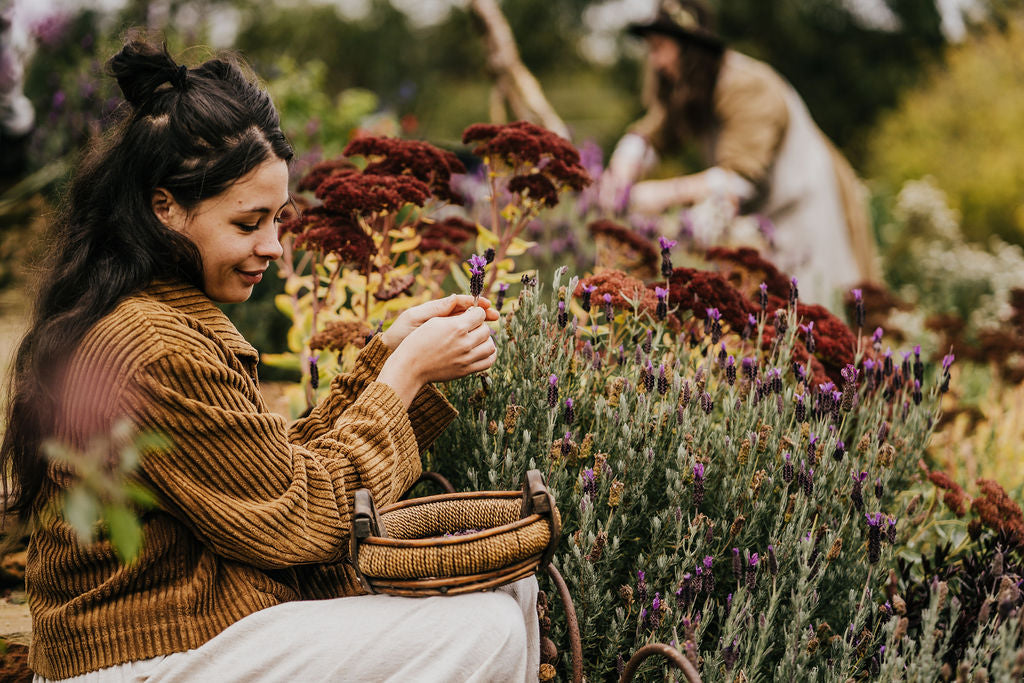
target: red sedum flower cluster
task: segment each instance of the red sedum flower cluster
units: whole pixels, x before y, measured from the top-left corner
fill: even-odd
[[[509,184],[509,192],[521,193],[537,202],[549,206],[557,204],[557,192],[566,187],[579,191],[591,183],[592,179],[580,163],[579,153],[571,143],[555,133],[527,121],[518,121],[508,124],[474,124],[464,130],[462,140],[465,144],[476,143],[473,154],[504,164],[514,172]]]
[[[631,299],[637,301],[638,312],[649,314],[653,320],[655,316],[658,302],[653,290],[649,289],[641,280],[634,278],[619,270],[605,270],[582,279],[578,283],[574,293],[575,297],[582,297],[584,286],[596,287],[591,293],[591,300],[600,302],[605,294],[611,295],[611,305],[615,308],[632,311]]]
[[[971,501],[971,508],[978,516],[985,525],[994,530],[1008,535],[1019,545],[1024,545],[1024,514],[1019,506],[1009,497],[1004,489],[996,481],[978,478],[977,482],[983,494]]]
[[[424,206],[432,197],[451,202],[459,201],[450,188],[451,174],[464,172],[465,168],[454,155],[423,142],[388,138],[365,137],[355,139],[346,147],[345,155],[364,155],[370,162],[361,173],[347,158],[329,160],[316,165],[299,181],[298,190],[313,193],[322,204],[304,210],[301,215],[282,226],[282,234],[295,234],[297,247],[336,255],[344,262],[365,270],[370,264],[377,247],[369,231],[386,229],[387,225],[378,219],[397,212],[407,205]],[[437,243],[441,251],[452,254],[451,245],[460,243],[450,238]]]
[[[343,151],[346,156],[361,155],[370,161],[362,173],[369,175],[396,176],[409,176],[426,185],[433,196],[447,202],[461,204],[463,200],[455,194],[450,186],[452,174],[466,173],[466,169],[454,154],[421,141],[393,138],[364,136],[352,140]]]
[[[422,221],[416,226],[421,238],[419,248],[420,252],[442,252],[454,257],[462,257],[461,245],[476,236],[477,232],[476,225],[459,217],[452,216],[437,222],[429,222]]]

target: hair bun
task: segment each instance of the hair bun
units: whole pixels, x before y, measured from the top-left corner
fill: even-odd
[[[165,45],[158,47],[142,40],[130,39],[123,47],[109,62],[109,69],[117,81],[126,101],[135,108],[139,108],[151,99],[162,84],[170,82],[176,88],[183,89],[188,69],[177,65],[168,52]]]

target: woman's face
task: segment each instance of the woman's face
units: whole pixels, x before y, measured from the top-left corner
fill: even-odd
[[[681,68],[681,51],[678,42],[671,37],[656,33],[652,33],[646,37],[648,49],[648,62],[658,75],[670,81],[676,82],[682,77]]]
[[[187,236],[196,245],[202,258],[204,291],[212,300],[223,303],[236,303],[248,300],[256,283],[260,281],[270,262],[280,257],[282,250],[278,237],[278,224],[290,204],[288,189],[288,169],[286,161],[272,157],[239,179],[224,192],[201,202],[191,212],[187,212],[164,190],[158,189],[154,195],[153,204],[154,212],[167,226]]]

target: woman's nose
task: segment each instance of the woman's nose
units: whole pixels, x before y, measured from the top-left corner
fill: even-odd
[[[283,248],[277,234],[276,224],[272,231],[267,231],[257,243],[254,249],[254,254],[263,258],[267,258],[273,260],[279,259],[283,252]]]

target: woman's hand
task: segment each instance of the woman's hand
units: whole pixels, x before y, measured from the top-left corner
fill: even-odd
[[[485,321],[493,314],[495,320],[498,314],[492,310],[471,306],[462,313],[430,317],[409,332],[385,363],[377,380],[391,386],[408,407],[422,386],[430,382],[450,380],[488,369],[496,359],[497,351]],[[471,305],[473,297],[466,297]]]
[[[630,195],[630,208],[640,213],[651,214],[660,214],[672,207],[692,205],[701,201],[708,195],[707,185],[701,175],[694,175],[670,178],[659,180],[649,180],[638,183],[633,186]]]
[[[447,317],[461,314],[473,306],[473,297],[469,295],[459,295],[453,294],[447,297],[430,301],[410,308],[403,311],[387,330],[382,333],[381,340],[389,349],[397,349],[404,339],[413,331],[429,320],[436,317]],[[490,300],[480,296],[477,305],[484,310],[487,321],[498,320],[498,313],[491,308]]]

